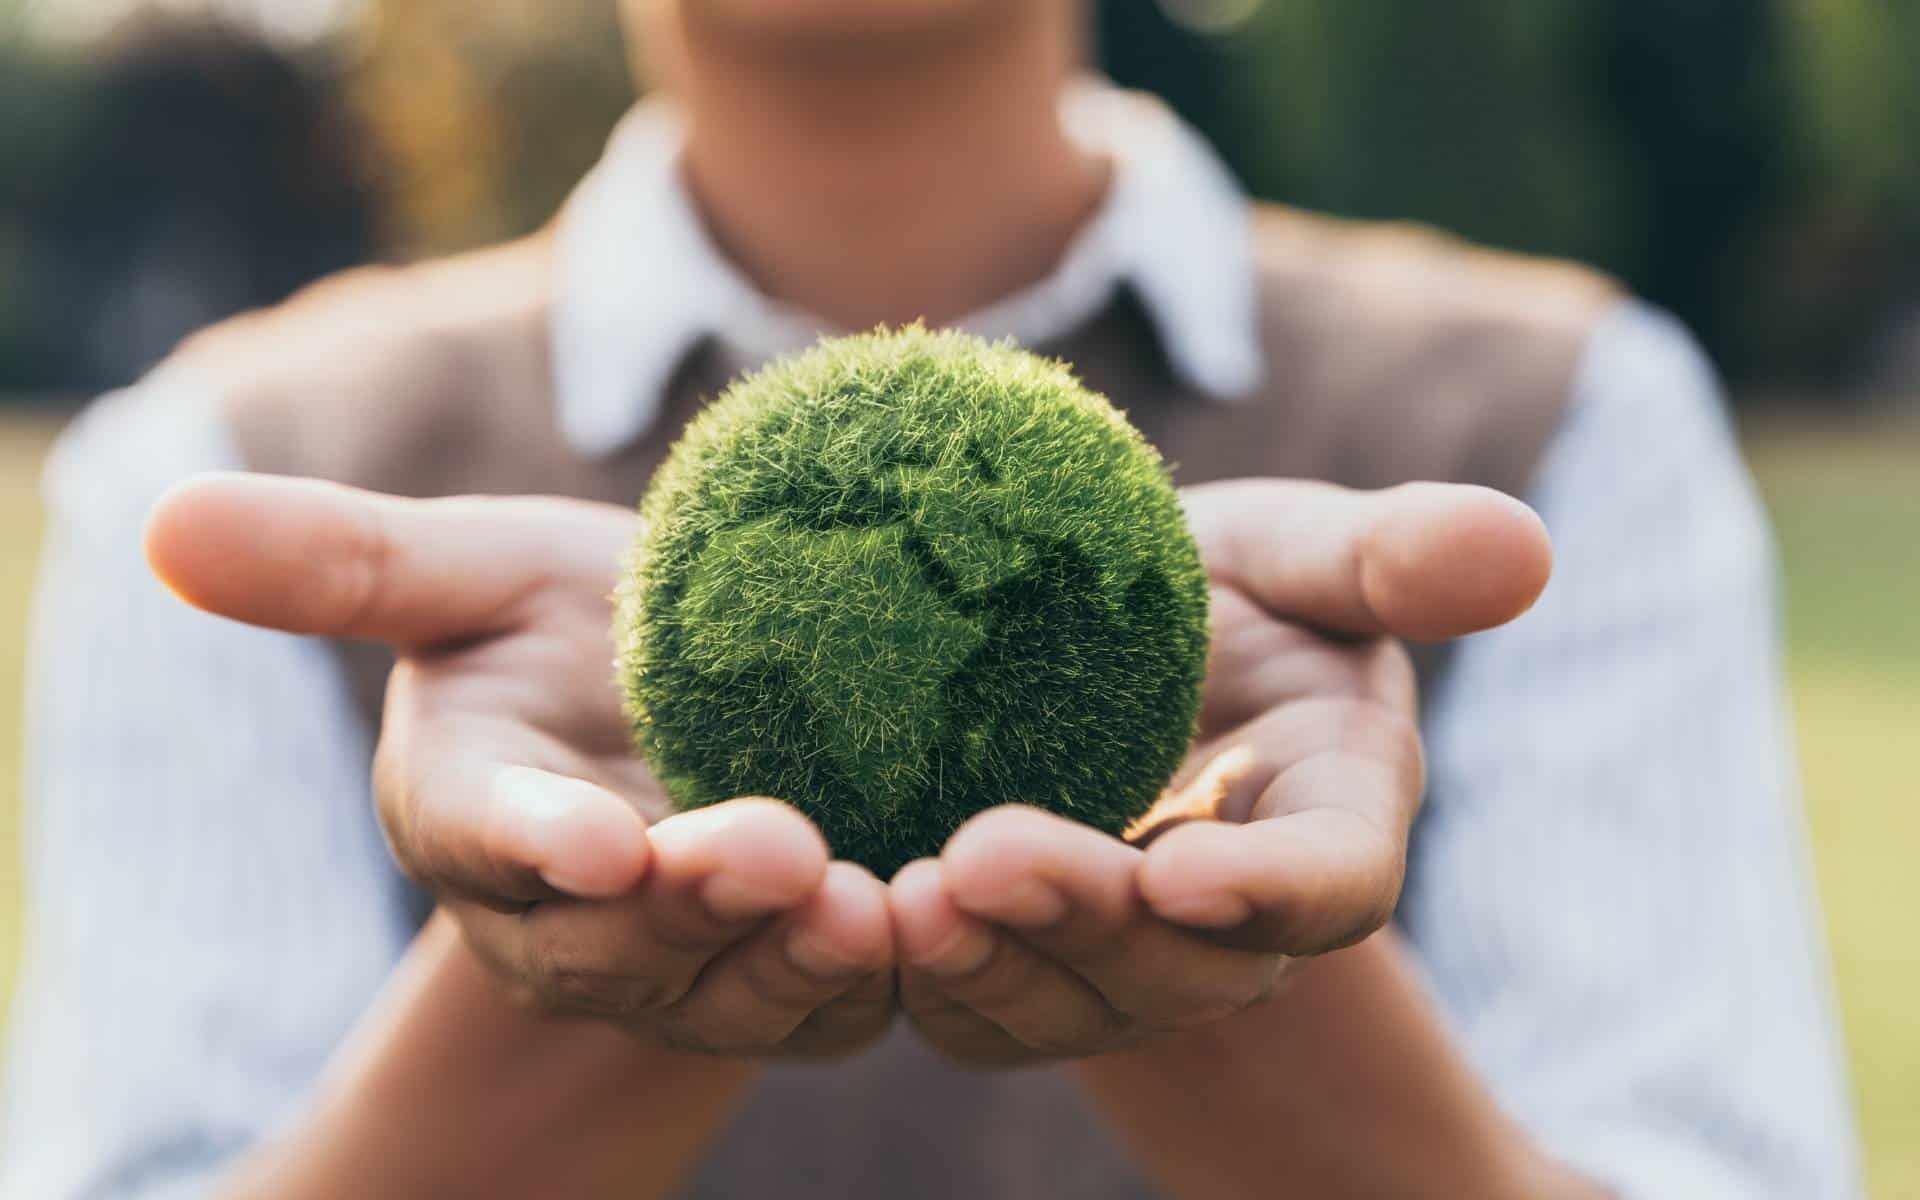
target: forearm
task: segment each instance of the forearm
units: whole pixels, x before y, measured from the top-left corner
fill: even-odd
[[[671,1054],[596,1022],[550,1020],[515,1008],[466,947],[451,921],[438,915],[417,940],[389,988],[336,1059],[313,1104],[294,1128],[240,1165],[226,1191],[230,1197],[537,1195],[648,1197],[666,1195],[690,1168],[754,1072],[745,1062]]]
[[[1550,1163],[1500,1109],[1459,1053],[1407,965],[1397,938],[1385,932],[1354,948],[1300,964],[1279,997],[1220,1023],[1082,1064],[1082,1077],[1144,1164],[1175,1194],[1197,1200],[1251,1197],[1335,1195],[1589,1197],[1602,1193]]]

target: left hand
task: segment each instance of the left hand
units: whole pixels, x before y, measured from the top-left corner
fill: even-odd
[[[1212,581],[1212,640],[1197,741],[1173,788],[1124,841],[1030,807],[1003,807],[977,816],[954,835],[939,858],[910,863],[890,885],[903,1008],[935,1047],[964,1062],[1004,1065],[1105,1053],[1150,1035],[1201,1026],[1258,1003],[1271,992],[1290,960],[1355,944],[1382,926],[1395,909],[1404,875],[1408,836],[1425,785],[1414,672],[1397,638],[1438,641],[1501,625],[1525,612],[1545,586],[1552,554],[1543,526],[1526,506],[1490,490],[1417,484],[1369,494],[1303,482],[1244,481],[1189,489],[1182,495]]]
[[[694,812],[672,813],[663,788],[631,750],[629,727],[611,671],[611,594],[639,518],[624,508],[551,498],[400,499],[310,480],[215,474],[181,484],[156,506],[146,540],[151,564],[179,595],[205,610],[277,630],[383,642],[396,653],[375,759],[374,799],[395,863],[436,897],[509,998],[544,1016],[597,1018],[658,1047],[729,1057],[824,1057],[848,1054],[884,1033],[894,1017],[892,949],[885,887],[862,867],[830,861],[825,839],[799,811],[769,799],[741,798]]]

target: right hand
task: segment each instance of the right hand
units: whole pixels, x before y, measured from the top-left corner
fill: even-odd
[[[798,811],[770,799],[744,799],[672,816],[660,787],[632,750],[613,675],[609,596],[638,519],[627,509],[558,499],[403,500],[316,481],[214,474],[185,482],[159,501],[149,522],[146,551],[155,572],[185,601],[217,615],[292,633],[384,642],[396,652],[374,771],[380,818],[397,863],[459,921],[468,942],[518,999],[546,1013],[598,1017],[676,1050],[732,1055],[832,1055],[851,1052],[882,1034],[894,1014],[892,944],[885,887],[858,865],[830,861],[825,839]]]

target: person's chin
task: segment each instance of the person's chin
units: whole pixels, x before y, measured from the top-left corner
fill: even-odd
[[[1020,5],[1038,3],[1044,0],[667,0],[686,8],[691,16],[702,17],[737,34],[784,41],[796,48],[810,44],[814,47],[853,46],[962,33]]]

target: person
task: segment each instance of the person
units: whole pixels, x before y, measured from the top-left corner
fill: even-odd
[[[1091,1195],[1851,1196],[1859,1188],[1779,715],[1768,542],[1705,361],[1678,327],[1581,271],[1251,204],[1166,111],[1080,76],[1075,0],[633,0],[632,25],[666,97],[640,106],[548,232],[450,262],[353,276],[205,336],[78,423],[48,468],[53,523],[34,639],[29,948],[10,1056],[3,1195]],[[605,599],[633,500],[683,421],[729,376],[830,330],[920,319],[1018,339],[1064,358],[1123,407],[1175,463],[1215,586],[1205,725],[1178,793],[1207,815],[1130,846],[1016,808],[987,813],[887,884],[836,862],[794,810],[759,798],[667,817],[610,704]],[[1445,649],[1444,639],[1508,623],[1540,590],[1547,550],[1528,514],[1483,487],[1529,499],[1553,536],[1554,578],[1527,618]],[[180,599],[299,639],[196,615],[146,574],[150,559]],[[168,490],[196,472],[234,468],[332,483],[217,476]]]

